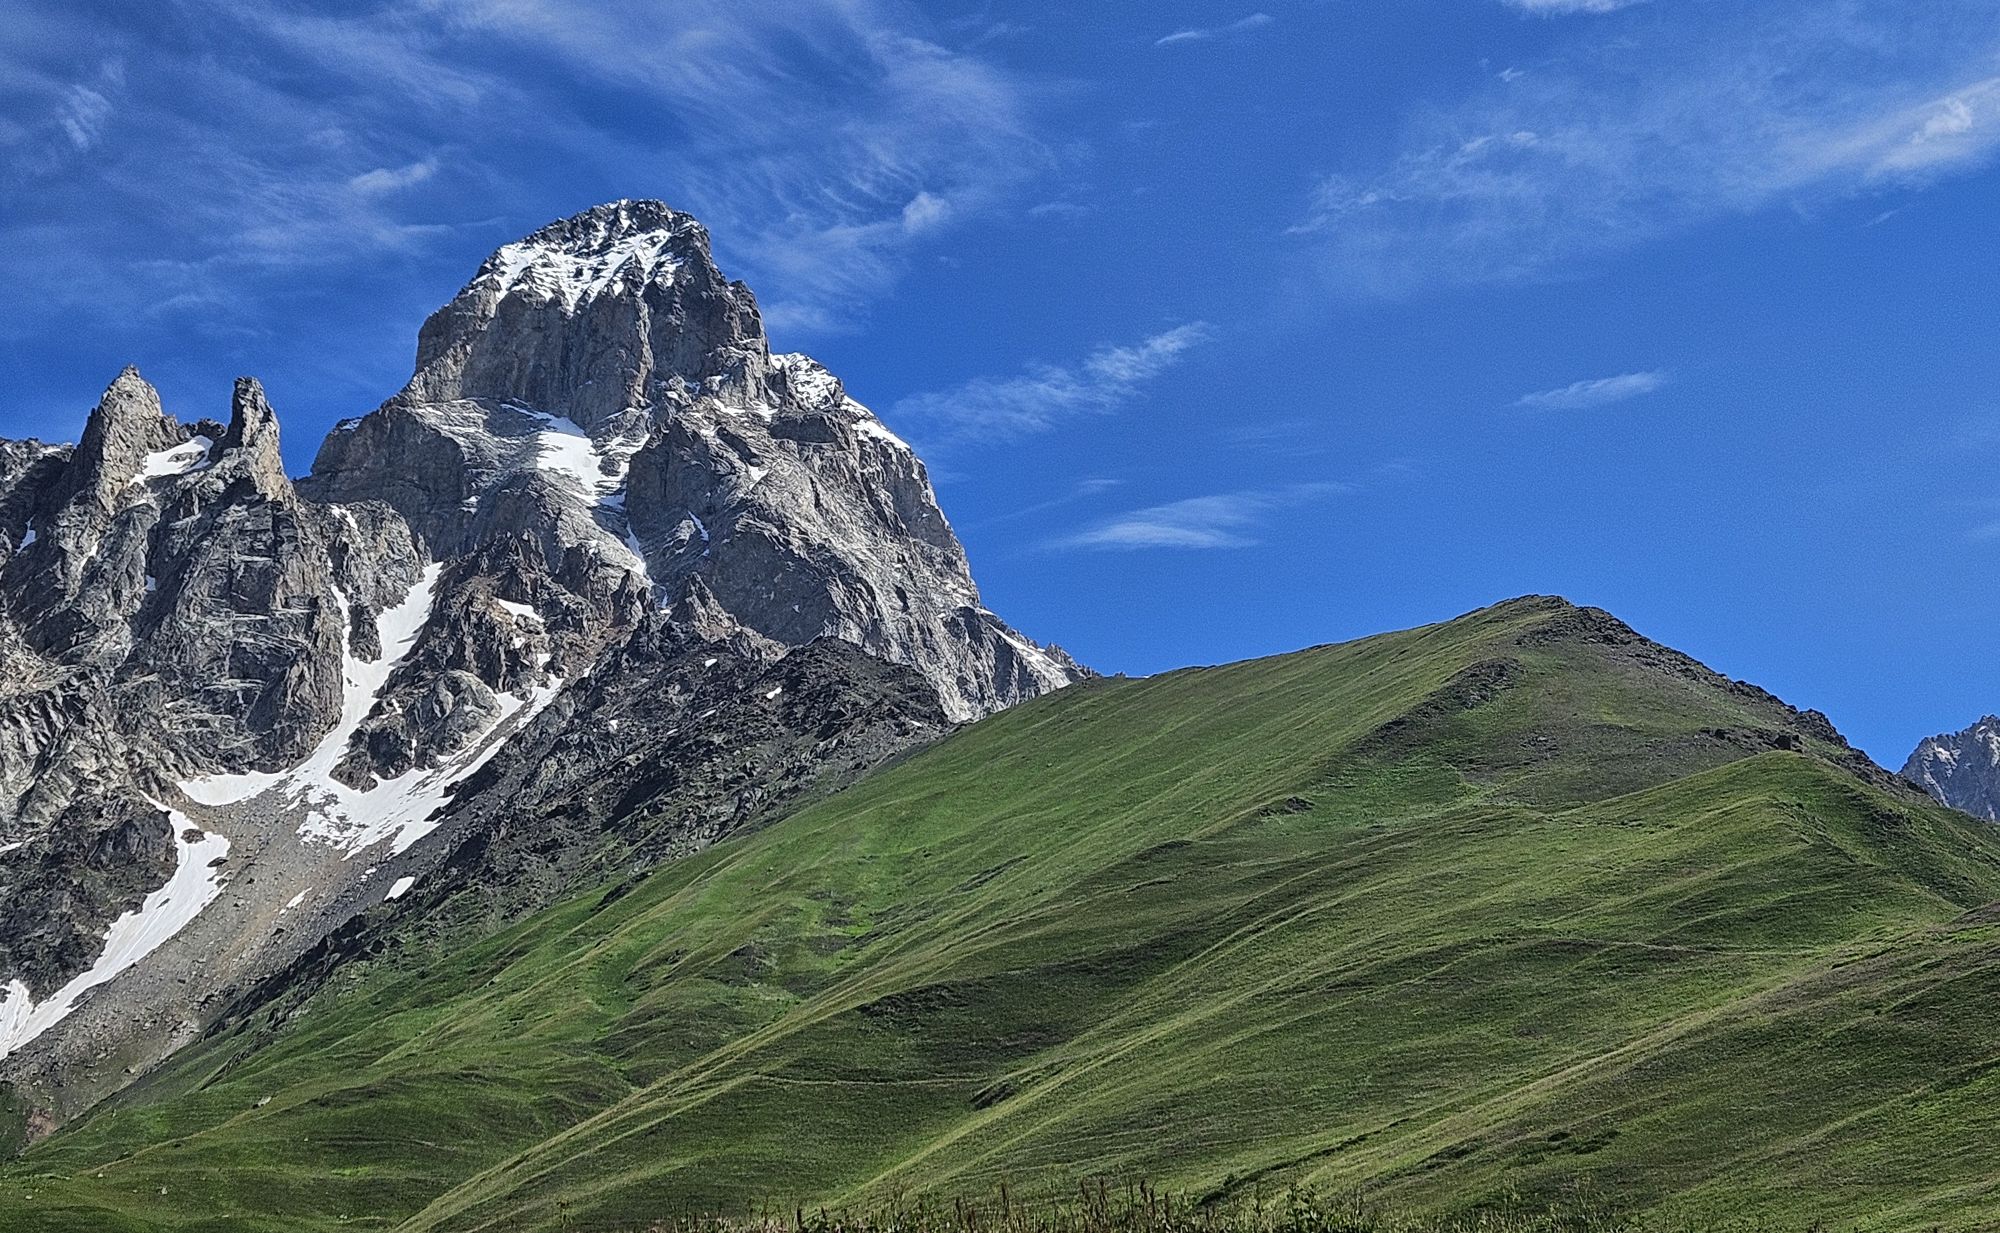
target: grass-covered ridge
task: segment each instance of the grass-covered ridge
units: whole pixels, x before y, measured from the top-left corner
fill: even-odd
[[[1949,1228],[1993,1207],[1995,929],[1976,908],[2000,897],[2000,847],[1984,827],[1853,773],[1854,757],[1813,721],[1558,601],[1524,599],[1432,627],[1249,663],[1078,687],[998,716],[769,829],[570,902],[469,950],[321,997],[265,1046],[245,1036],[214,1039],[0,1173],[0,1227],[85,1229],[642,1228],[672,1212],[867,1203],[885,1194],[1065,1191],[1085,1176],[1144,1177],[1219,1202],[1302,1183],[1420,1213],[1528,1203],[1584,1186],[1635,1213]]]

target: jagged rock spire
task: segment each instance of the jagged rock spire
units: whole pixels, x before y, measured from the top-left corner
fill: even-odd
[[[1960,732],[1936,735],[1921,742],[1900,772],[1943,803],[1983,819],[2000,821],[2000,718],[1990,714]]]
[[[108,387],[87,419],[76,455],[77,463],[64,499],[89,491],[105,502],[143,470],[148,458],[187,443],[191,433],[163,410],[158,391],[141,376],[137,368],[128,365]]]
[[[621,200],[548,225],[496,251],[451,302],[425,322],[411,383],[374,414],[344,425],[326,440],[303,491],[340,504],[379,498],[395,507],[437,555],[466,555],[493,541],[526,533],[543,543],[550,573],[575,595],[604,591],[606,572],[640,579],[658,608],[707,633],[732,636],[768,655],[830,635],[923,671],[954,718],[974,717],[1075,680],[1080,671],[1064,657],[1015,634],[982,606],[962,548],[939,509],[922,462],[824,368],[804,355],[772,355],[750,289],[720,273],[699,222],[659,202]]]
[[[283,465],[278,419],[268,402],[262,386],[255,378],[245,376],[235,382],[230,420],[221,442],[222,456],[217,465],[231,466],[250,478],[260,491],[273,492],[291,487]]]
[[[725,279],[712,260],[707,232],[691,217],[655,201],[620,201],[551,224],[495,252],[454,300],[432,316],[420,330],[417,367],[406,394],[410,400],[433,403],[464,399],[514,401],[531,409],[561,415],[590,430],[628,410],[657,400],[659,388],[702,388],[712,382],[739,398],[762,398],[769,373],[769,352],[754,297],[746,286]]]

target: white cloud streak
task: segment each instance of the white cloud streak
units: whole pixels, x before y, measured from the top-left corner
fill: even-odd
[[[1258,12],[1231,23],[1217,27],[1185,28],[1170,33],[1155,40],[1154,46],[1163,48],[1184,44],[1210,41],[1259,29],[1272,24],[1276,20],[1266,13]]]
[[[1562,16],[1584,14],[1603,14],[1617,11],[1644,2],[1644,0],[1505,0],[1509,6],[1530,14],[1541,16]]]
[[[1054,542],[1051,547],[1082,550],[1225,549],[1251,547],[1260,542],[1257,537],[1273,515],[1353,490],[1345,484],[1315,483],[1199,496],[1120,513]]]
[[[102,93],[85,85],[75,84],[68,88],[68,96],[59,121],[71,143],[80,154],[86,152],[96,145],[114,110],[113,105]]]
[[[927,37],[911,12],[893,0],[842,0],[822,5],[742,5],[730,0],[688,0],[667,24],[642,9],[582,7],[550,0],[516,0],[498,9],[475,0],[433,0],[464,21],[531,48],[549,50],[584,78],[605,74],[642,93],[672,121],[669,140],[649,145],[588,135],[607,161],[666,161],[679,203],[703,216],[726,255],[742,255],[767,293],[766,319],[774,328],[839,329],[893,282],[912,246],[956,220],[988,210],[1049,164],[1050,157],[1033,134],[1025,88],[986,60],[950,50]]]
[[[920,11],[897,0],[837,0],[811,5],[739,5],[726,0],[682,0],[668,19],[648,5],[569,5],[552,0],[394,0],[336,14],[195,0],[106,22],[43,0],[27,0],[15,38],[0,53],[0,177],[0,207],[16,193],[36,200],[37,234],[0,222],[0,249],[25,255],[60,243],[66,212],[98,232],[116,222],[143,236],[150,266],[118,253],[67,265],[46,290],[92,306],[121,295],[156,304],[171,294],[239,295],[244,270],[339,264],[396,254],[472,225],[498,241],[600,197],[657,195],[705,219],[731,272],[756,280],[773,327],[845,328],[893,284],[915,252],[959,224],[1002,205],[1053,162],[1035,134],[1030,92],[992,62],[937,42]],[[129,83],[76,71],[111,49],[129,68]],[[0,258],[0,271],[20,286],[50,273],[46,263]],[[542,166],[569,167],[577,199],[554,199]],[[243,54],[217,58],[207,48],[227,45]]]
[[[963,527],[986,527],[1014,522],[1091,499],[1122,486],[1123,480],[1107,477],[1089,477],[1078,481],[1062,494],[972,522],[959,524]]]
[[[371,195],[392,192],[420,184],[431,179],[438,171],[438,159],[431,157],[415,163],[393,168],[378,168],[356,175],[348,181],[349,187],[360,193]]]
[[[902,225],[905,232],[913,235],[932,230],[944,225],[952,217],[952,208],[947,200],[925,191],[921,191],[906,203],[901,212]]]
[[[1433,285],[1539,277],[1575,272],[1604,255],[1725,216],[1787,205],[1805,210],[1858,196],[1911,191],[1988,164],[2000,150],[2000,10],[1983,0],[1778,0],[1759,5],[1648,5],[1646,22],[1576,25],[1535,73],[1482,81],[1464,100],[1409,117],[1399,154],[1382,166],[1348,168],[1323,177],[1294,233],[1321,256],[1325,277],[1349,293],[1401,295]]]
[[[1516,407],[1562,411],[1586,410],[1620,403],[1656,392],[1667,384],[1669,375],[1662,371],[1649,371],[1581,381],[1560,388],[1525,394],[1516,401]]]
[[[1145,385],[1181,361],[1186,353],[1209,338],[1208,327],[1198,322],[1175,327],[1131,345],[1101,347],[1078,362],[1066,365],[1036,364],[1017,377],[978,377],[952,389],[920,393],[897,401],[889,417],[899,424],[909,424],[945,440],[1001,440],[1047,431],[1078,415],[1108,413],[1138,397]]]

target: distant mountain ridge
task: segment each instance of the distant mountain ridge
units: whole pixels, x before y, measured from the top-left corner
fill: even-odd
[[[508,775],[554,793],[580,764],[594,767],[591,792],[631,804],[660,797],[654,758],[723,732],[775,752],[769,765],[716,765],[649,816],[663,832],[573,835],[590,859],[529,842],[537,871],[511,903],[531,908],[575,870],[628,849],[685,850],[949,728],[1087,676],[1059,649],[1034,644],[985,608],[921,461],[813,359],[770,352],[753,293],[719,273],[699,222],[658,202],[617,201],[505,244],[421,330],[412,380],[379,409],[336,426],[296,483],[281,464],[277,418],[256,380],[239,380],[227,420],[179,421],[132,368],[109,386],[75,446],[0,441],[0,1073],[55,1122],[200,1033],[220,1008],[371,906],[406,895],[476,831],[500,834],[514,819],[479,796]],[[605,737],[587,699],[635,705],[602,685],[605,665],[626,665],[653,730]],[[524,768],[506,753],[531,735],[552,761]],[[856,649],[784,664],[821,639]]]
[[[1925,739],[1912,753],[1901,772],[1904,777],[1916,783],[1941,802],[1983,819],[2000,821],[2000,717],[1988,715],[1966,729]]]

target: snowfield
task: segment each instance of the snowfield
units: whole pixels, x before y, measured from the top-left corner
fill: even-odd
[[[192,801],[211,807],[228,807],[272,793],[274,807],[299,806],[307,812],[297,831],[304,838],[343,849],[347,859],[387,840],[392,854],[399,854],[436,828],[431,816],[445,802],[453,786],[477,770],[498,751],[513,723],[524,723],[543,708],[562,686],[559,678],[532,690],[528,699],[506,694],[499,695],[500,715],[478,740],[438,767],[416,769],[357,791],[332,776],[361,723],[369,716],[395,667],[407,656],[430,618],[443,565],[432,563],[402,602],[376,618],[382,656],[372,661],[345,656],[342,718],[303,763],[289,771],[212,775],[186,781],[179,786]],[[336,591],[346,629],[347,600]]]
[[[168,809],[176,852],[176,869],[165,885],[148,895],[139,908],[116,919],[107,932],[103,951],[95,963],[39,1004],[32,1001],[28,987],[19,980],[10,981],[0,992],[0,1057],[8,1056],[65,1018],[89,991],[110,981],[173,938],[221,893],[222,870],[217,863],[228,855],[231,845],[225,836],[200,830],[184,814]]]

